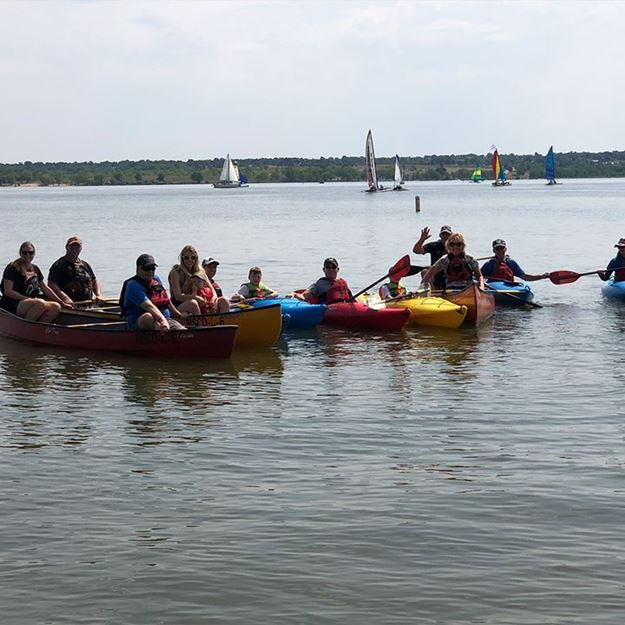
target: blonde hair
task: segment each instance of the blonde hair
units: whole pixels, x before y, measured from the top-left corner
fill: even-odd
[[[457,232],[450,235],[445,243],[446,250],[449,251],[451,244],[456,243],[461,243],[463,247],[466,247],[466,241],[463,234],[459,232]]]
[[[171,274],[175,272],[179,273],[181,289],[184,291],[185,285],[189,283],[190,278],[197,276],[201,278],[206,282],[210,281],[204,269],[200,265],[199,256],[195,247],[191,245],[185,245],[182,249],[179,255],[179,263],[173,266],[170,272],[170,283],[171,281]],[[195,258],[193,266],[190,271],[182,260],[185,255],[193,255]]]

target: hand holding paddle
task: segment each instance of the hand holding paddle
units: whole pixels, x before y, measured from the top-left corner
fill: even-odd
[[[361,295],[384,280],[390,277],[393,282],[397,282],[402,278],[410,274],[411,268],[410,255],[405,255],[400,259],[389,269],[388,273],[383,276],[379,279],[351,297],[347,303],[355,301],[357,297]]]

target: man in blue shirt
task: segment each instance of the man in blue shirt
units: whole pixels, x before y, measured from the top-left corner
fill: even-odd
[[[615,246],[618,250],[617,255],[612,259],[610,261],[607,267],[607,271],[598,274],[602,280],[607,281],[611,276],[613,272],[615,273],[614,281],[617,282],[625,281],[625,238],[621,238]]]
[[[507,247],[505,240],[501,239],[497,239],[493,241],[492,246],[494,257],[484,264],[481,269],[482,274],[486,280],[513,282],[515,277],[521,278],[526,281],[534,281],[548,278],[550,274],[546,273],[535,275],[525,273],[518,263],[506,255]]]
[[[182,325],[171,317],[184,318],[185,314],[179,312],[171,302],[162,284],[161,280],[155,273],[157,265],[150,254],[141,254],[136,261],[136,275],[124,282],[120,299],[122,306],[122,311],[131,329],[167,331],[171,329],[185,329]]]

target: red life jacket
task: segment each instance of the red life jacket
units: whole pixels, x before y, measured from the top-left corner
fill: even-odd
[[[449,262],[446,272],[446,276],[447,284],[466,282],[471,282],[473,278],[473,273],[466,260],[464,255],[458,256],[447,254]]]
[[[506,259],[502,260],[495,259],[493,260],[497,263],[495,268],[487,278],[492,279],[500,280],[508,282],[514,282],[514,274],[511,269],[506,262]]]
[[[169,306],[170,300],[166,290],[157,280],[153,278],[147,287],[146,294],[152,303],[159,309]]]
[[[350,299],[351,295],[348,285],[345,280],[341,278],[335,280],[332,284],[329,290],[324,293],[319,299],[320,303],[328,304],[327,305],[340,302],[345,302]]]

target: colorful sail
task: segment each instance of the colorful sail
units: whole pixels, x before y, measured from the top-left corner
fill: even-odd
[[[546,158],[546,164],[545,162],[547,183],[548,185],[556,184],[555,173],[555,161],[554,157],[553,146],[551,146],[548,151]]]
[[[376,168],[373,142],[371,129],[369,130],[367,136],[365,149],[366,167],[366,171],[368,187],[368,191],[373,192],[379,190],[379,187]]]
[[[476,166],[473,173],[471,177],[471,181],[477,183],[482,181],[482,175],[481,168],[478,164]]]
[[[499,157],[498,151],[495,147],[492,157],[491,162],[494,182],[500,179],[501,169],[501,165]]]

